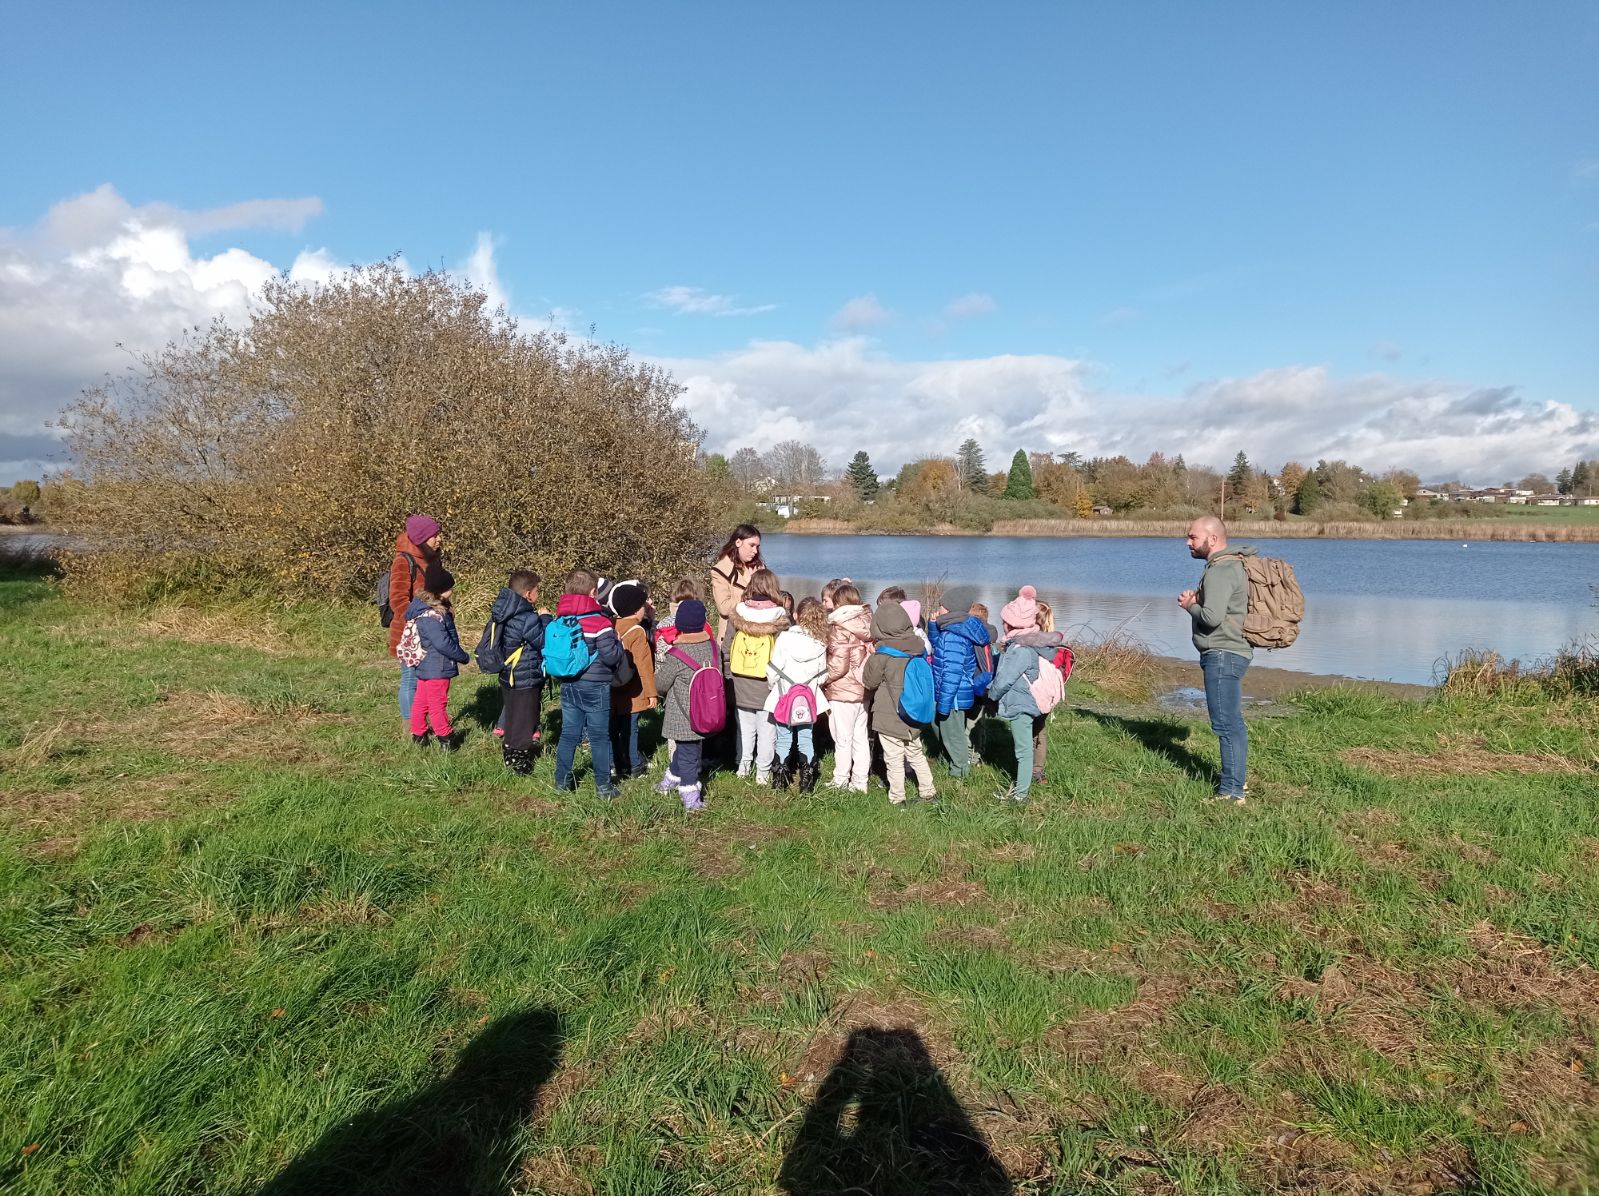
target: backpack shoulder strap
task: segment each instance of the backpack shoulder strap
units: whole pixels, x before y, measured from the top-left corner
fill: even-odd
[[[717,667],[718,663],[714,641],[711,641],[712,649],[712,661],[708,664],[700,664],[682,650],[674,646],[670,646],[667,650],[669,655],[673,656],[691,669],[697,672],[703,669]]]
[[[910,654],[890,647],[886,645],[880,645],[874,650],[878,653],[900,658],[909,659]]]

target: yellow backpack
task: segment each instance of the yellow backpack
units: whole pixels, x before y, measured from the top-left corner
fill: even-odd
[[[734,675],[765,680],[775,636],[763,634],[752,635],[740,629],[735,632],[729,654],[729,670]]]

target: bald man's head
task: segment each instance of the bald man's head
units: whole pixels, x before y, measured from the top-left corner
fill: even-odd
[[[1227,533],[1225,523],[1216,516],[1206,515],[1195,519],[1189,527],[1186,540],[1190,553],[1194,558],[1207,560],[1215,553],[1224,550],[1227,545]]]

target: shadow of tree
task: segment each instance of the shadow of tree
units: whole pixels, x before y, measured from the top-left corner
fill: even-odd
[[[1219,783],[1219,769],[1184,745],[1192,728],[1191,724],[1155,719],[1130,718],[1085,710],[1088,715],[1107,728],[1122,731],[1134,737],[1147,749],[1163,756],[1193,777],[1213,786]]]
[[[562,1036],[558,1015],[548,1008],[534,1008],[497,1018],[464,1048],[450,1074],[411,1096],[364,1113],[335,1126],[261,1189],[261,1196],[308,1196],[322,1193],[344,1196],[496,1196],[512,1192],[516,1167],[527,1145],[521,1138],[541,1086],[551,1077],[560,1059]]]
[[[1015,1190],[981,1134],[967,1117],[915,1030],[867,1028],[852,1032],[837,1063],[824,1080],[782,1165],[777,1185],[790,1196],[840,1196],[869,1193],[873,1196],[1006,1196]]]

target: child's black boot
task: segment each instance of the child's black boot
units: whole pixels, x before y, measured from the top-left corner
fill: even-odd
[[[811,760],[803,760],[799,769],[799,788],[802,793],[809,794],[814,790],[819,778],[819,770],[815,762]]]
[[[531,774],[533,770],[533,754],[531,749],[522,749],[504,748],[503,753],[504,761],[508,769],[515,774],[521,776],[526,776]]]
[[[426,731],[420,734],[412,734],[413,745],[420,747],[427,747],[431,743],[432,737],[430,732]]]

